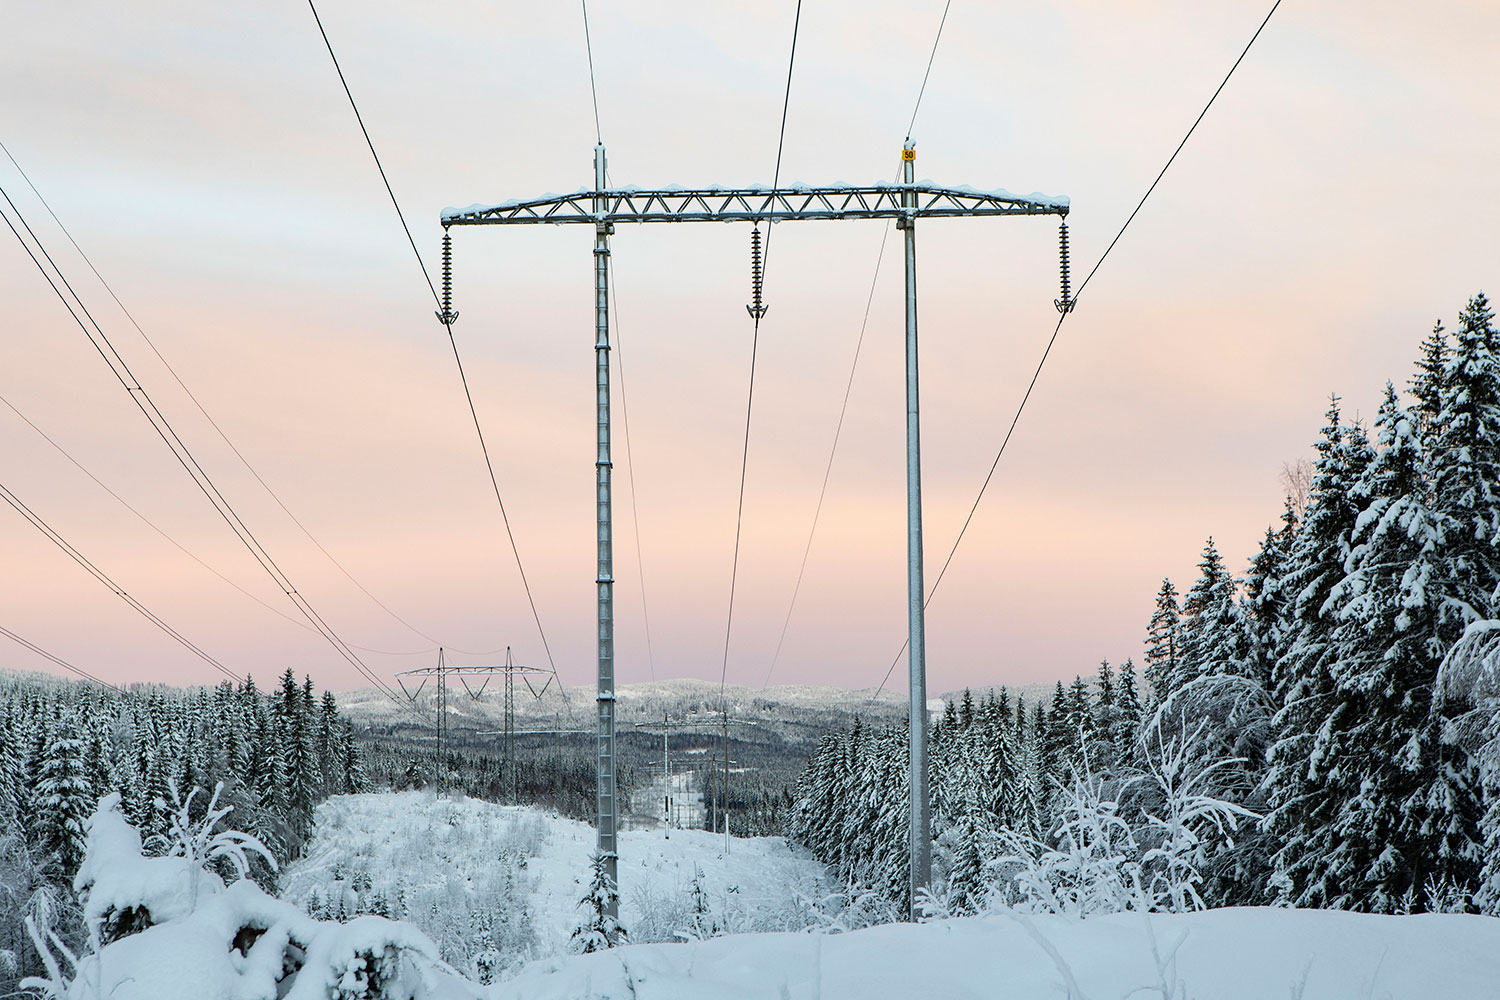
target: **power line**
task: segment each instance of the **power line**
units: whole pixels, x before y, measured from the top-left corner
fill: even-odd
[[[0,140],[0,147],[27,185],[84,262],[172,378],[236,458],[309,541],[362,593],[389,616],[415,634],[441,647],[442,641],[428,634],[405,619],[377,597],[340,562],[293,512],[235,444],[184,381],[101,273],[45,198],[5,144]],[[410,652],[394,652],[363,647],[350,643],[352,647],[383,654],[413,656],[432,651],[427,649]],[[482,652],[463,650],[449,645],[446,647],[470,655],[488,655],[500,649]],[[276,610],[290,621],[296,621]]]
[[[1075,303],[1135,218],[1229,81],[1280,5],[1281,0],[1275,1],[1206,104],[1144,194],[1089,272],[1071,299]],[[1059,318],[988,472],[937,577],[924,600],[924,607],[929,604],[953,559],[992,480],[999,462],[1030,397],[1063,324],[1072,309],[1061,309]],[[906,647],[905,642],[888,669],[876,691],[876,696],[883,689]]]
[[[952,0],[947,0],[934,41],[927,66],[922,81],[906,135],[907,140],[910,140],[919,109],[932,68],[937,50]]]
[[[615,275],[611,256],[606,262],[609,272],[609,290],[615,337],[615,369],[618,373],[626,458],[627,483],[631,502],[632,523],[637,557],[638,580],[641,592],[642,608],[648,654],[649,677],[654,681],[654,654],[643,565],[642,547],[638,517],[638,505],[633,473],[634,466],[629,427],[625,374],[623,370],[623,353],[619,325]]]
[[[847,381],[841,408],[812,523],[804,550],[792,596],[772,660],[761,688],[767,687],[777,664],[798,598],[811,548],[820,520],[821,511],[838,446],[871,309],[876,286],[890,227],[888,221],[883,230],[880,248],[872,277],[871,286]],[[910,140],[951,3],[947,1],[939,24],[907,131],[906,139]],[[899,182],[902,172],[898,169],[895,180]]]
[[[0,403],[8,408],[60,454],[110,496],[167,542],[210,573],[260,606],[291,624],[306,631],[317,633],[315,629],[305,621],[296,619],[257,596],[230,578],[187,548],[104,482],[4,396],[0,396]],[[376,654],[409,657],[436,650],[402,651],[381,650],[349,643],[351,648]]]
[[[298,591],[219,490],[156,405],[82,301],[4,188],[0,185],[0,193],[67,291],[66,296],[4,211],[0,209],[0,215],[59,299],[132,400],[198,487],[246,548],[300,611],[351,665],[395,702],[400,704],[393,691],[361,661]],[[73,308],[73,301],[88,320],[88,326]]]
[[[762,685],[763,690],[768,685],[781,651],[798,598],[827,490],[844,422],[872,306],[880,269],[891,225],[887,222],[883,234],[867,301],[849,373],[833,440],[813,518],[790,603],[770,666]]]
[[[498,485],[497,479],[453,332],[451,318],[443,312],[443,304],[419,251],[345,77],[313,1],[309,0],[309,5],[336,71],[409,244],[431,294],[440,311],[439,315],[447,332],[491,483],[534,620],[552,671],[556,676],[556,668],[545,631],[542,625]]]
[[[581,0],[590,79],[590,83],[596,129],[596,143],[602,144],[602,130],[600,126],[600,121],[594,69],[588,20],[586,0]]]
[[[267,610],[300,628],[313,631],[307,623],[293,618],[239,585],[189,550],[101,480],[6,398],[0,395],[0,403],[5,406],[87,477],[165,540],[218,578]]]
[[[77,563],[118,596],[129,606],[196,656],[226,676],[240,683],[244,683],[244,677],[233,671],[189,640],[131,595],[67,541],[2,483],[0,483],[0,497]]]
[[[752,347],[746,409],[745,426],[737,503],[736,524],[729,597],[722,664],[720,697],[723,702],[727,676],[727,663],[730,649],[739,552],[741,539],[745,490],[758,349],[758,337],[761,315],[756,312],[753,317]],[[774,191],[778,184],[784,146],[784,141],[797,39],[800,27],[801,0],[798,0],[794,21],[794,29],[791,43],[783,108],[772,188]],[[772,227],[768,224],[765,261],[768,266]]]
[[[8,638],[37,655],[77,675],[82,678],[123,695],[127,693],[123,689],[88,672],[38,646],[5,627],[0,626],[0,634]]]

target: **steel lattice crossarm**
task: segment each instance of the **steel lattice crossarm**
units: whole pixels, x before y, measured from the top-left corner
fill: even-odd
[[[786,188],[693,188],[581,190],[568,194],[442,211],[442,225],[647,223],[652,222],[769,222],[773,221],[1054,215],[1067,216],[1069,199],[1038,194],[1019,196],[1003,190],[982,191],[965,186],[950,189],[925,182],[910,185],[887,182],[861,187],[842,185],[823,187],[796,185]],[[598,200],[603,199],[603,213],[599,211]],[[909,195],[914,204],[902,204]]]

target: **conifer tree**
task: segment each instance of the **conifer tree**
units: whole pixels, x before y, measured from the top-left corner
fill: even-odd
[[[51,880],[62,883],[70,881],[82,860],[85,843],[84,823],[93,810],[87,775],[84,768],[84,744],[76,735],[76,723],[72,718],[59,719],[49,736],[36,789],[36,826],[39,844],[47,860],[45,870]]]
[[[1336,397],[1331,402],[1318,452],[1310,499],[1283,574],[1288,597],[1283,653],[1277,659],[1272,680],[1272,703],[1278,707],[1272,722],[1275,734],[1264,781],[1271,807],[1265,822],[1279,844],[1273,861],[1278,897],[1292,905],[1317,906],[1325,896],[1308,894],[1325,840],[1323,833],[1333,823],[1338,804],[1323,788],[1336,766],[1325,749],[1331,727],[1342,724],[1343,712],[1336,695],[1333,670],[1342,653],[1333,636],[1338,623],[1337,607],[1329,596],[1342,580],[1356,521],[1369,499],[1357,487],[1374,454],[1361,428],[1344,426]]]
[[[1444,619],[1455,616],[1465,621],[1495,618],[1495,594],[1500,585],[1500,336],[1494,328],[1494,314],[1486,297],[1481,293],[1470,300],[1454,333],[1454,346],[1443,373],[1442,407],[1434,430],[1431,467],[1435,509],[1443,520],[1453,579],[1450,603],[1444,610]]]
[[[1389,385],[1377,420],[1381,447],[1358,487],[1369,497],[1367,512],[1353,530],[1347,577],[1334,587],[1330,600],[1339,607],[1334,639],[1340,654],[1330,666],[1334,706],[1313,744],[1313,755],[1322,764],[1320,792],[1335,806],[1331,824],[1309,831],[1313,856],[1302,874],[1303,898],[1327,906],[1384,912],[1424,905],[1422,894],[1429,882],[1467,886],[1477,873],[1480,856],[1473,768],[1440,739],[1440,728],[1432,712],[1432,692],[1441,653],[1458,635],[1442,624],[1444,525],[1425,502],[1423,457],[1414,421]]]
[[[1145,677],[1150,688],[1153,703],[1163,700],[1169,692],[1170,679],[1176,674],[1179,651],[1180,615],[1175,587],[1169,579],[1164,578],[1156,599],[1155,609],[1148,625],[1145,657]]]

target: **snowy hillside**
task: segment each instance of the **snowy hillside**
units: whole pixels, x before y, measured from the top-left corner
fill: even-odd
[[[726,700],[732,716],[767,723],[790,723],[794,729],[805,723],[817,726],[846,724],[857,713],[873,719],[895,718],[906,710],[906,692],[902,689],[879,691],[808,685],[776,685],[760,688],[685,678],[619,685],[617,692],[620,727],[639,721],[659,721],[664,711],[675,717],[717,711]],[[568,687],[565,696],[552,684],[536,698],[521,688],[515,702],[516,717],[524,725],[548,722],[588,723],[597,693],[593,684]],[[339,693],[340,704],[351,717],[363,723],[397,724],[410,720],[385,694],[370,687]],[[454,725],[493,729],[503,721],[502,693],[492,686],[478,697],[450,697],[448,706]],[[436,689],[430,685],[415,698],[422,710],[436,711]],[[942,705],[934,698],[935,709]]]
[[[591,826],[533,810],[423,792],[337,796],[320,805],[309,854],[286,871],[282,896],[317,915],[338,918],[368,912],[412,921],[436,942],[446,962],[477,975],[484,964],[498,972],[527,959],[562,954],[582,915],[578,908],[596,838]],[[621,832],[621,917],[633,941],[668,941],[693,927],[695,898],[709,913],[699,920],[731,932],[798,929],[806,924],[809,905],[827,893],[822,865],[793,852],[781,838],[733,838],[726,856],[724,838],[701,830],[661,829]]]

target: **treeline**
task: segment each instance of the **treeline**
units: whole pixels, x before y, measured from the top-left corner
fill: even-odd
[[[365,751],[365,771],[370,787],[399,790],[437,788],[441,776],[442,789],[485,801],[533,805],[577,820],[592,821],[595,813],[595,765],[593,741],[585,736],[516,736],[516,760],[506,761],[497,736],[456,729],[445,740],[442,768],[436,765],[432,732],[409,726],[375,726],[359,735]],[[633,776],[633,768],[622,763],[620,779],[622,795]]]
[[[1102,662],[1094,686],[1079,678],[1066,689],[1059,682],[1050,700],[1030,705],[1004,688],[977,702],[967,690],[959,703],[950,702],[930,730],[929,757],[933,830],[940,870],[948,888],[962,898],[977,899],[986,887],[988,869],[1004,850],[1002,833],[1041,839],[1052,829],[1057,789],[1077,778],[1103,777],[1127,769],[1144,718],[1132,661],[1116,669]],[[871,889],[904,906],[908,904],[908,734],[904,727],[867,728],[857,721],[848,732],[826,735],[808,763],[790,812],[786,834],[813,850],[843,884]]]
[[[175,798],[224,782],[219,804],[233,806],[232,825],[259,838],[280,862],[297,856],[310,833],[314,806],[328,795],[359,790],[364,784],[359,746],[331,691],[318,695],[309,679],[300,684],[289,669],[274,692],[263,695],[252,682],[187,692],[159,689],[119,691],[86,685],[50,686],[15,680],[0,690],[0,949],[21,961],[31,952],[20,921],[28,915],[72,935],[76,909],[70,886],[84,850],[84,824],[102,795],[119,791],[127,817],[148,837],[167,834]],[[276,876],[257,858],[250,875],[273,891]],[[202,810],[207,797],[199,795],[193,808]]]
[[[934,827],[944,879],[993,883],[1003,877],[1002,857],[1019,835],[1057,844],[1059,791],[1078,779],[1096,783],[1118,815],[1150,813],[1139,776],[1170,757],[1164,746],[1193,748],[1187,764],[1204,794],[1247,807],[1263,817],[1248,829],[1197,847],[1208,905],[1279,904],[1385,912],[1461,909],[1500,913],[1500,547],[1500,338],[1486,297],[1472,298],[1451,333],[1439,323],[1425,341],[1405,398],[1389,383],[1372,428],[1347,420],[1333,400],[1305,496],[1289,497],[1279,524],[1269,529],[1242,579],[1230,572],[1210,539],[1186,596],[1164,580],[1147,632],[1142,696],[1135,697],[1131,667],[1056,692],[1049,706],[1008,707],[1002,698],[954,709],[933,727],[932,780]],[[905,730],[870,732],[858,729],[825,739],[806,770],[789,832],[849,880],[901,896],[906,868]]]

